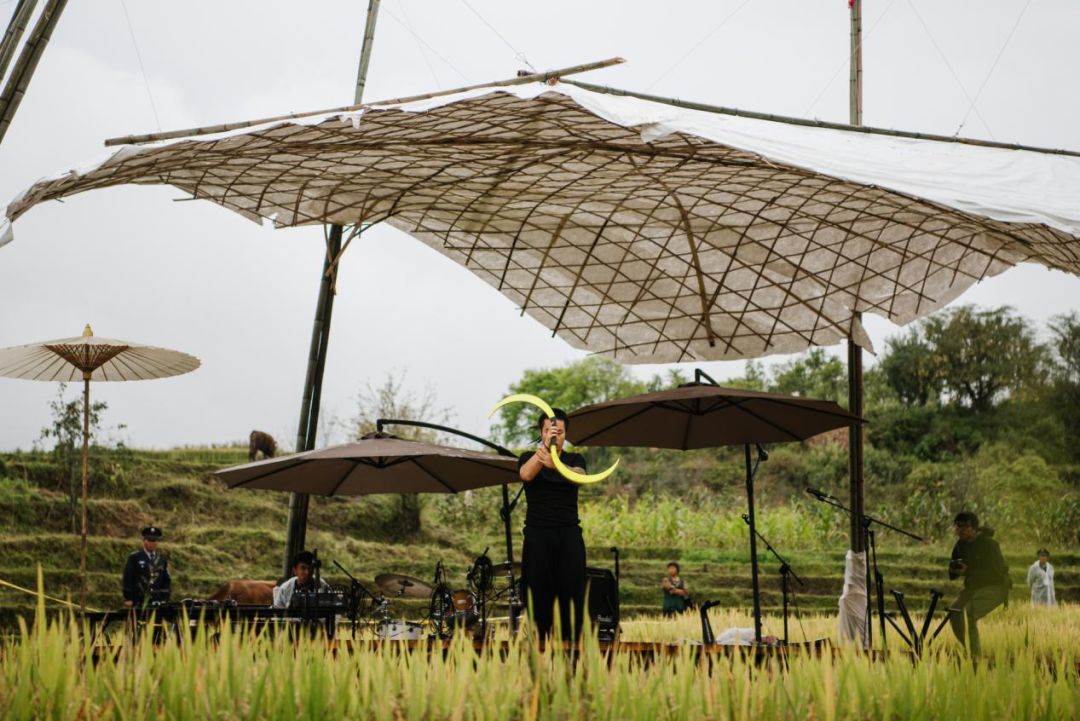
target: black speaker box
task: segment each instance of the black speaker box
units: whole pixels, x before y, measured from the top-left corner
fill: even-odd
[[[599,632],[601,640],[613,640],[620,620],[618,582],[613,572],[607,569],[593,568],[586,568],[586,592],[589,616],[592,624]]]

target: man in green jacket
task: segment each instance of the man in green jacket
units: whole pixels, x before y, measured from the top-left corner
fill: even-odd
[[[962,512],[956,515],[954,522],[957,541],[953,549],[949,566],[949,579],[955,579],[963,575],[965,588],[950,606],[951,614],[950,621],[954,632],[961,644],[965,644],[965,621],[967,629],[967,647],[973,656],[977,656],[980,651],[977,621],[1002,604],[1007,604],[1010,582],[1007,568],[998,543],[993,539],[994,529],[980,528],[977,514],[970,512]]]

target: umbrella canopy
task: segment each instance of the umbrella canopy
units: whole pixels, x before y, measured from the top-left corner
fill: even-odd
[[[751,565],[755,638],[761,641],[761,620],[753,481],[757,466],[751,461],[751,445],[802,440],[830,430],[861,424],[862,419],[845,411],[833,402],[721,387],[713,384],[694,383],[673,389],[639,395],[584,407],[570,414],[567,435],[576,445],[658,447],[686,450],[732,445],[744,445]],[[767,459],[767,454],[758,446],[758,462]]]
[[[678,388],[634,396],[584,407],[571,413],[567,437],[577,445],[647,447],[687,450],[732,445],[799,441],[830,430],[848,427],[863,421],[832,402],[702,384],[690,384]]]
[[[567,83],[535,83],[498,89],[486,88],[414,102],[386,103],[120,149],[103,162],[37,183],[7,207],[12,220],[36,204],[94,188],[130,183],[167,184],[255,219],[283,226],[330,223],[356,226],[385,220],[469,268],[570,344],[629,363],[745,358],[829,345],[849,337],[867,347],[857,313],[873,313],[903,324],[939,308],[975,282],[1025,260],[1080,273],[1080,157],[884,135],[719,114],[593,91]]]
[[[86,595],[88,464],[90,381],[124,381],[163,378],[187,373],[198,368],[201,362],[193,356],[178,351],[94,336],[88,323],[81,336],[0,349],[0,376],[18,379],[63,382],[83,380],[83,446],[82,453],[80,579],[80,606],[85,609]]]
[[[164,378],[187,373],[199,367],[200,360],[183,352],[95,336],[88,327],[82,336],[0,349],[0,376],[19,379],[60,382],[84,381],[84,372],[89,372],[90,381],[126,381]]]
[[[516,459],[492,454],[401,439],[385,434],[371,434],[356,442],[242,465],[214,472],[231,488],[264,489],[330,496],[393,493],[454,493],[519,481]]]

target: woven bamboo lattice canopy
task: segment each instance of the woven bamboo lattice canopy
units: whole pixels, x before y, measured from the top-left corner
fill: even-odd
[[[1073,153],[1004,148],[742,117],[603,92],[554,80],[509,87],[489,87],[402,103],[383,103],[238,127],[232,131],[125,146],[96,166],[37,183],[8,207],[12,221],[38,202],[121,184],[167,184],[277,227],[330,223],[359,227],[384,220],[470,269],[571,345],[626,362],[671,362],[752,357],[832,344],[847,337],[870,346],[855,313],[872,313],[903,324],[937,309],[978,281],[1026,260],[1080,274],[1080,158]]]

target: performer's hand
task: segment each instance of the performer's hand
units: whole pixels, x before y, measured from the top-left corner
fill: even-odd
[[[124,609],[125,608],[132,608],[134,604],[133,605],[133,601],[129,600],[125,600],[123,604]]]
[[[955,574],[960,575],[965,575],[968,568],[967,564],[960,561],[957,561],[951,565],[951,568]]]
[[[543,445],[537,447],[535,455],[542,465],[548,468],[554,469],[554,466],[549,449]]]

